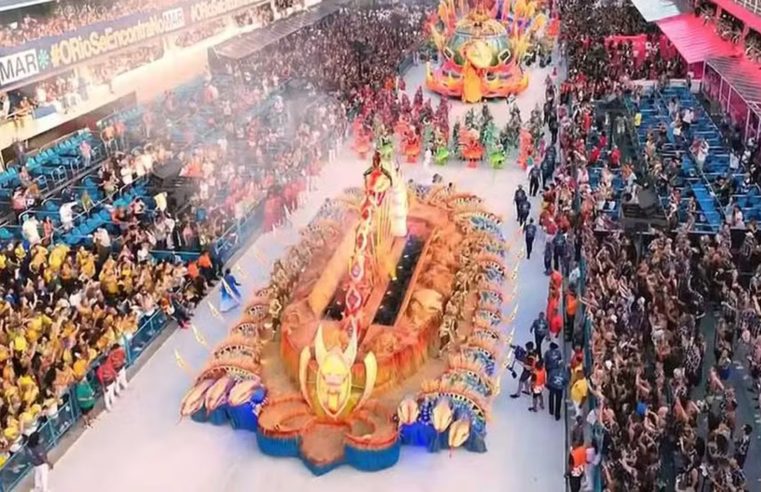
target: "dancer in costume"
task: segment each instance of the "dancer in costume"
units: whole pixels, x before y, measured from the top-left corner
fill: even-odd
[[[241,284],[237,280],[232,274],[230,269],[227,269],[223,278],[220,291],[220,312],[226,312],[236,308],[241,304],[241,294],[238,288]]]

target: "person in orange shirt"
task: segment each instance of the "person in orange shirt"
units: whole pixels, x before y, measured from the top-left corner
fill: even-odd
[[[542,360],[538,360],[535,364],[532,376],[532,385],[531,389],[532,397],[532,407],[529,408],[529,411],[536,412],[538,403],[540,409],[544,411],[544,405],[543,392],[546,384],[547,374]]]
[[[578,301],[575,292],[570,289],[566,295],[565,302],[566,317],[565,336],[566,341],[572,341],[574,335],[575,325],[575,318],[578,306]]]
[[[553,338],[557,339],[563,327],[563,317],[557,309],[550,315],[549,330],[550,333]]]
[[[200,272],[208,283],[210,284],[217,279],[217,274],[213,260],[212,260],[210,252],[208,250],[203,252],[197,261],[198,268],[200,269]]]
[[[569,454],[569,471],[568,476],[570,492],[578,492],[581,490],[582,480],[586,469],[587,461],[587,452],[586,447],[583,442],[578,441],[573,443],[572,447]]]
[[[193,261],[188,264],[187,269],[187,274],[191,281],[195,281],[198,277],[200,273],[199,270],[197,262]]]

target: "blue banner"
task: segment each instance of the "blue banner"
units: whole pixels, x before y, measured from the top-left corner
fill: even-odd
[[[249,8],[263,3],[267,0],[196,0],[177,4],[172,8],[130,15],[114,21],[95,23],[64,35],[44,38],[9,48],[0,48],[0,87],[50,71],[72,67],[86,60],[153,39],[164,35],[244,8]]]

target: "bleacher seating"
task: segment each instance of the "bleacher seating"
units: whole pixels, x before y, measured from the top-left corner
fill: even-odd
[[[668,140],[661,150],[661,156],[677,158],[681,154],[681,167],[676,186],[682,191],[682,202],[679,216],[684,218],[684,209],[690,197],[694,197],[699,207],[699,216],[694,227],[697,232],[717,232],[724,221],[724,213],[714,191],[714,185],[720,179],[729,179],[733,181],[735,188],[744,192],[734,197],[742,210],[745,219],[761,219],[761,194],[755,185],[747,191],[744,182],[748,175],[742,167],[733,172],[730,168],[730,154],[724,144],[719,130],[696,98],[685,86],[671,86],[659,91],[655,89],[642,98],[639,108],[642,120],[637,132],[641,145],[646,141],[648,132],[662,123],[668,128],[667,133]],[[667,104],[672,98],[677,100],[681,108],[692,108],[696,117],[689,131],[692,137],[704,140],[709,144],[709,152],[701,172],[693,156],[686,148],[690,142],[679,144],[675,138],[668,113]],[[668,205],[668,196],[660,196],[664,206]],[[633,110],[630,101],[628,106]]]

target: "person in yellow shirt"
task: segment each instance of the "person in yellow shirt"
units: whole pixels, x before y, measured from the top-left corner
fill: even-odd
[[[40,269],[47,262],[48,254],[46,248],[40,245],[36,245],[32,251],[32,258],[29,264],[30,271],[34,273],[39,273]]]
[[[74,269],[71,263],[69,258],[67,257],[61,266],[60,275],[61,283],[68,293],[72,293],[74,285]]]
[[[3,428],[3,435],[7,442],[11,444],[10,450],[14,452],[20,449],[20,439],[21,435],[18,421],[13,414],[9,413],[6,419],[5,424]]]
[[[35,380],[27,371],[18,377],[18,385],[22,399],[25,404],[30,405],[34,403],[39,395],[39,389]]]
[[[56,373],[53,385],[55,393],[58,396],[64,395],[72,383],[73,384],[75,380],[73,371],[70,365],[61,363],[56,368]]]
[[[12,338],[11,343],[11,348],[14,352],[21,353],[21,354],[25,353],[28,347],[27,341],[22,331],[18,331]]]
[[[73,374],[75,379],[78,380],[82,378],[86,375],[89,363],[89,361],[84,358],[78,358],[73,364],[73,369],[72,367]]]
[[[84,254],[79,260],[81,276],[88,280],[94,278],[96,273],[96,269],[95,256],[88,252],[85,252],[85,256]]]
[[[117,277],[113,270],[101,272],[101,282],[105,296],[111,304],[115,299],[119,292],[119,286]]]
[[[20,241],[15,248],[14,250],[14,254],[18,263],[21,264],[25,258],[27,253],[23,246],[23,245]]]
[[[582,407],[587,397],[589,391],[587,379],[582,370],[577,369],[578,373],[574,382],[571,384],[570,395],[575,411],[575,415],[582,415]]]
[[[64,263],[69,250],[68,246],[63,244],[59,244],[54,247],[50,253],[49,258],[49,269],[55,273],[60,272],[62,267]]]
[[[20,430],[23,435],[28,436],[35,432],[38,427],[38,422],[37,417],[41,407],[37,404],[32,404],[23,406],[19,415],[19,422]]]

